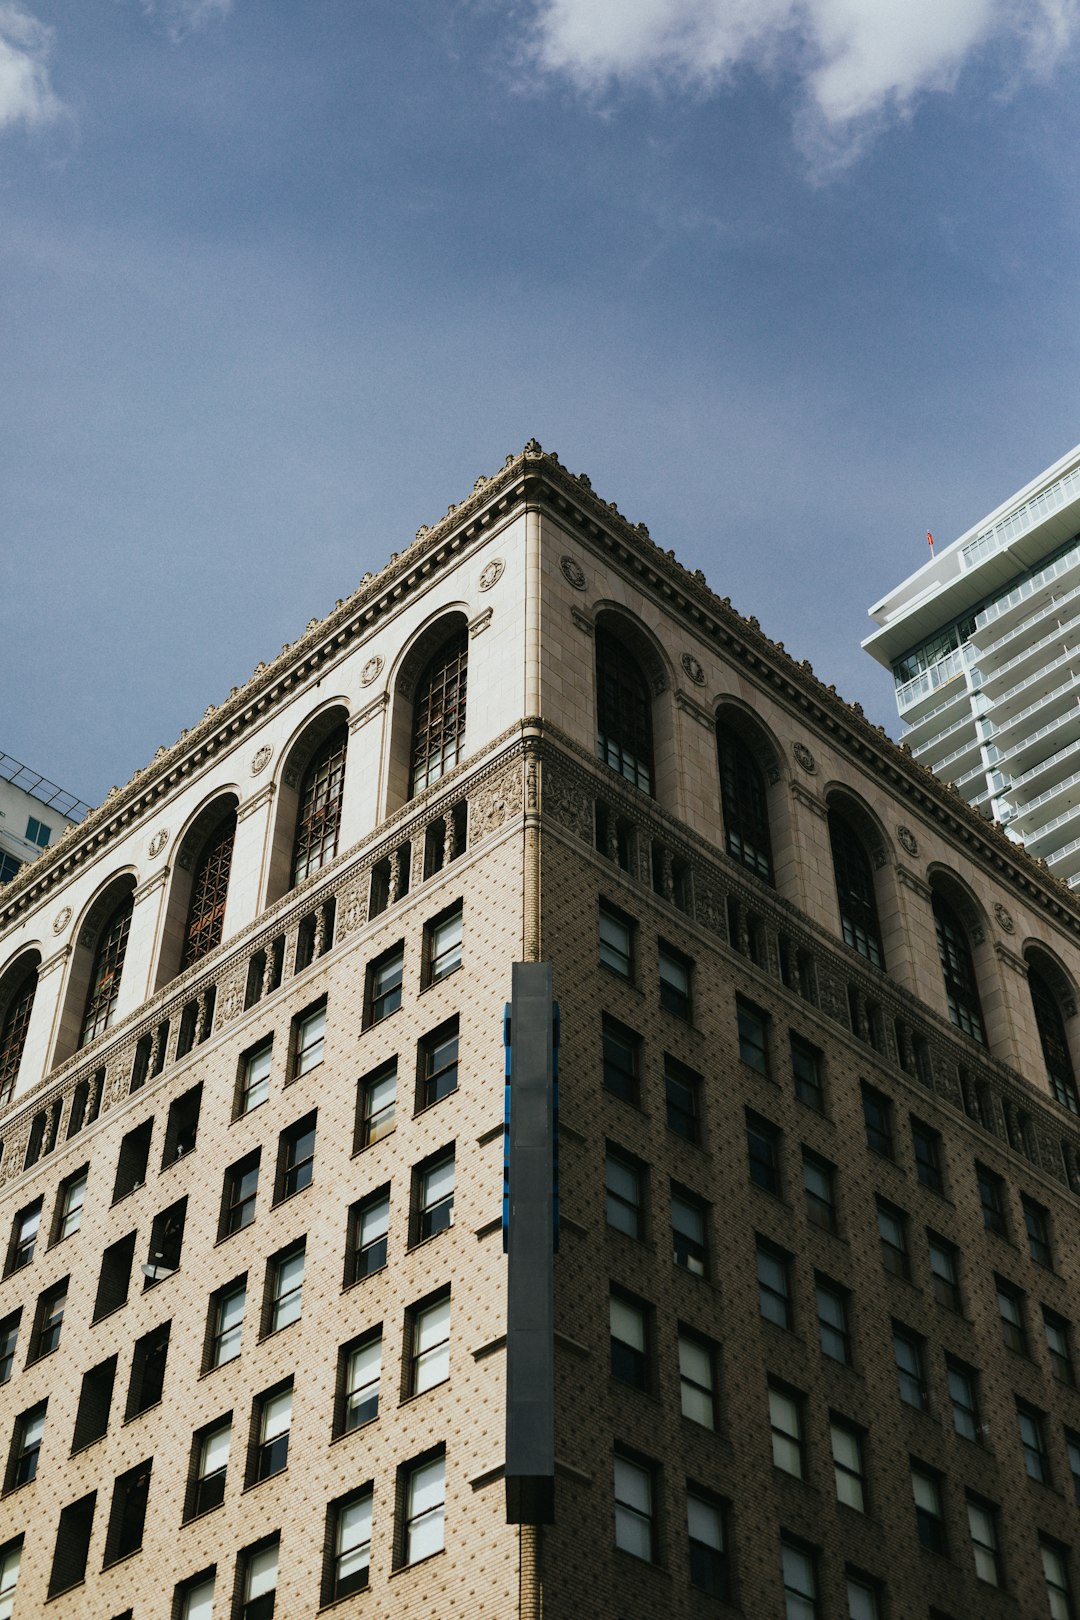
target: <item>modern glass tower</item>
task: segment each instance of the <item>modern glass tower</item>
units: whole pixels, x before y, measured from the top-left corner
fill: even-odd
[[[898,711],[906,726],[902,739],[916,759],[956,786],[964,797],[1038,857],[1045,858],[1054,876],[1080,887],[1080,450],[1078,446],[897,586],[869,610],[878,626],[862,645],[894,673]]]

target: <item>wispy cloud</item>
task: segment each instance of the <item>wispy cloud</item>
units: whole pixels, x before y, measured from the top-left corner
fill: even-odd
[[[32,128],[44,126],[59,117],[64,109],[50,85],[47,62],[53,36],[51,31],[14,0],[0,0],[0,129],[19,124]]]
[[[801,146],[818,166],[844,164],[889,120],[909,116],[920,94],[952,89],[964,64],[992,45],[1013,63],[1008,79],[1051,72],[1071,49],[1077,26],[1077,0],[536,0],[527,53],[537,70],[566,78],[578,89],[593,96],[631,85],[711,93],[725,86],[740,67],[793,77],[800,90],[794,130]]]
[[[175,41],[223,19],[231,9],[232,0],[141,0],[142,8],[147,16],[160,22],[170,37]]]

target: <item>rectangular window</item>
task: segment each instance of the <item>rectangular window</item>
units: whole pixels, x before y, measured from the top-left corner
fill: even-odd
[[[609,1144],[606,1151],[605,1166],[605,1207],[607,1224],[638,1240],[642,1239],[644,1228],[644,1190],[646,1171],[642,1163]]]
[[[1071,1345],[1071,1327],[1069,1322],[1044,1306],[1043,1313],[1045,1336],[1053,1374],[1061,1382],[1069,1386],[1075,1386],[1075,1375]]]
[[[345,1278],[346,1286],[382,1268],[387,1263],[390,1198],[389,1187],[383,1187],[352,1207],[349,1218],[348,1255]]]
[[[80,1229],[88,1180],[88,1166],[84,1166],[61,1181],[58,1189],[53,1228],[52,1242],[59,1242],[73,1235]]]
[[[452,1146],[419,1165],[413,1170],[413,1199],[412,1244],[420,1243],[438,1234],[452,1224],[453,1216],[455,1169],[455,1151]]]
[[[83,1374],[71,1446],[73,1453],[101,1438],[107,1432],[115,1383],[118,1357],[114,1355]]]
[[[975,1164],[983,1218],[985,1228],[1002,1236],[1007,1236],[1006,1203],[1006,1194],[1005,1183],[1001,1177],[981,1164]]]
[[[689,1577],[691,1585],[711,1596],[722,1599],[728,1596],[729,1583],[725,1536],[724,1511],[721,1503],[709,1494],[694,1488],[687,1492],[687,1521],[689,1548]]]
[[[1070,1471],[1072,1477],[1074,1501],[1080,1506],[1080,1435],[1066,1428],[1064,1432]]]
[[[208,1316],[207,1347],[205,1360],[206,1370],[218,1367],[230,1361],[240,1354],[242,1330],[246,1299],[246,1274],[220,1287],[211,1295]]]
[[[406,1393],[411,1396],[417,1395],[449,1379],[451,1311],[451,1298],[449,1290],[441,1290],[439,1295],[411,1308],[406,1319],[406,1342],[409,1347],[409,1359],[406,1380]]]
[[[417,1108],[423,1108],[435,1103],[456,1090],[458,1086],[459,1030],[459,1019],[455,1017],[420,1040],[418,1048],[418,1085]]]
[[[632,920],[601,902],[599,910],[599,957],[601,964],[628,981],[633,975],[633,936],[634,926]]]
[[[924,1340],[909,1329],[893,1322],[893,1347],[898,1376],[900,1397],[907,1404],[919,1410],[926,1411],[930,1406],[924,1366]]]
[[[261,1154],[261,1149],[256,1148],[225,1170],[218,1234],[220,1240],[247,1227],[255,1218]]]
[[[1050,1219],[1048,1209],[1026,1196],[1022,1196],[1022,1205],[1030,1255],[1033,1261],[1048,1269],[1053,1269],[1052,1253],[1050,1235]]]
[[[615,1547],[651,1563],[656,1557],[654,1493],[655,1480],[653,1467],[616,1452],[614,1460]]]
[[[20,1308],[4,1317],[0,1322],[0,1384],[7,1382],[12,1374],[22,1312]]]
[[[32,1481],[36,1475],[45,1426],[48,1402],[44,1400],[15,1417],[11,1440],[4,1484],[4,1489],[7,1493]]]
[[[880,1620],[881,1613],[879,1598],[880,1583],[872,1580],[868,1577],[847,1572],[846,1587],[848,1620]]]
[[[771,1435],[772,1461],[777,1468],[798,1478],[805,1477],[805,1466],[802,1411],[803,1397],[770,1381],[768,1388],[768,1400]]]
[[[4,1275],[8,1276],[28,1265],[33,1259],[41,1221],[43,1199],[39,1198],[16,1214],[13,1221]]]
[[[700,1102],[702,1087],[701,1077],[665,1053],[664,1071],[666,1123],[669,1129],[687,1141],[697,1143],[701,1142],[701,1111]]]
[[[649,1389],[649,1307],[623,1294],[612,1291],[609,1298],[611,1374],[614,1378],[643,1390]]]
[[[894,1157],[894,1145],[891,1100],[863,1081],[861,1085],[862,1105],[867,1145],[873,1151],[890,1159]]]
[[[884,1268],[896,1276],[906,1279],[909,1275],[909,1260],[907,1238],[907,1215],[894,1206],[879,1198],[876,1202],[881,1255]]]
[[[1049,1614],[1052,1620],[1073,1620],[1074,1612],[1066,1550],[1059,1545],[1040,1537],[1040,1555],[1045,1582]]]
[[[112,1203],[117,1202],[145,1183],[153,1129],[152,1117],[124,1135],[121,1142],[114,1184]]]
[[[162,1160],[162,1170],[195,1149],[201,1108],[202,1084],[199,1083],[172,1101],[168,1113]]]
[[[41,848],[47,847],[51,836],[51,829],[37,818],[31,816],[28,819],[26,835],[26,839],[36,844]]]
[[[759,1308],[762,1316],[782,1327],[792,1329],[792,1309],[790,1279],[790,1257],[759,1239],[756,1250],[756,1265],[758,1284]]]
[[[737,1025],[740,1059],[751,1068],[764,1075],[769,1073],[767,1038],[768,1020],[767,1015],[757,1007],[740,999],[736,999]]]
[[[0,1547],[0,1620],[11,1620],[13,1610],[14,1596],[20,1570],[23,1545],[23,1538],[21,1535]]]
[[[370,1146],[393,1131],[395,1124],[397,1072],[397,1060],[392,1059],[359,1081],[357,1096],[357,1118],[354,1150],[358,1151]]]
[[[943,1160],[942,1143],[940,1133],[911,1115],[911,1131],[917,1175],[920,1183],[938,1194],[944,1194]]]
[[[959,1279],[959,1252],[953,1243],[928,1230],[928,1248],[934,1296],[938,1303],[958,1313],[962,1307]]]
[[[118,1477],[114,1484],[105,1548],[104,1568],[140,1550],[142,1544],[152,1467],[152,1459],[139,1464]]]
[[[802,1152],[804,1193],[808,1220],[814,1225],[826,1231],[835,1232],[837,1227],[835,1197],[835,1166],[804,1147]]]
[[[27,1365],[40,1359],[56,1349],[60,1341],[64,1313],[67,1301],[68,1277],[40,1293],[36,1306],[34,1322],[27,1359]]]
[[[1045,1415],[1037,1409],[1018,1400],[1016,1404],[1020,1436],[1026,1471],[1030,1478],[1044,1484],[1050,1484],[1049,1463],[1045,1432]]]
[[[235,1620],[271,1620],[275,1612],[279,1553],[279,1537],[275,1535],[241,1551],[237,1559],[237,1606],[234,1610]]]
[[[328,1504],[326,1522],[322,1603],[329,1604],[367,1587],[369,1582],[372,1526],[373,1489],[369,1484]]]
[[[783,1535],[781,1543],[785,1604],[785,1620],[817,1620],[819,1609],[817,1600],[816,1559],[812,1549]]]
[[[425,925],[422,979],[425,985],[436,983],[460,967],[462,962],[463,928],[462,902],[458,902]]]
[[[996,1280],[996,1294],[1004,1341],[1009,1348],[1027,1356],[1028,1348],[1024,1294],[999,1276]]]
[[[279,1138],[275,1185],[275,1204],[307,1188],[312,1183],[316,1134],[317,1112],[313,1111],[281,1132]]]
[[[147,1265],[144,1271],[144,1290],[150,1288],[164,1280],[179,1269],[186,1218],[187,1200],[186,1196],[156,1215],[151,1227]]]
[[[859,1512],[866,1512],[866,1485],[863,1435],[859,1428],[833,1417],[830,1421],[830,1434],[836,1496],[839,1502]]]
[[[404,944],[397,944],[368,965],[366,977],[364,1028],[369,1027],[397,1010],[401,1004],[404,956]]]
[[[401,1467],[398,1472],[398,1501],[400,1505],[399,1566],[415,1564],[443,1550],[445,1510],[445,1453],[441,1446],[437,1453],[427,1455]]]
[[[327,1015],[327,1006],[325,999],[317,1005],[302,1012],[293,1020],[292,1039],[292,1078],[297,1079],[322,1063],[324,1058]]]
[[[816,1308],[821,1352],[845,1365],[852,1365],[852,1352],[848,1313],[848,1296],[846,1291],[819,1276],[816,1280]]]
[[[622,1100],[635,1106],[639,1105],[640,1037],[604,1014],[603,1021],[603,1086]]]
[[[974,1369],[959,1361],[946,1356],[947,1376],[955,1432],[972,1442],[979,1443],[981,1439],[981,1432],[978,1397],[978,1375]]]
[[[796,1095],[800,1101],[818,1112],[824,1112],[823,1063],[821,1051],[793,1033],[790,1038],[791,1062]]]
[[[266,1271],[266,1288],[263,1327],[263,1336],[277,1331],[299,1318],[301,1311],[306,1249],[306,1240],[302,1239],[268,1260]]]
[[[125,1415],[127,1421],[156,1405],[162,1397],[171,1332],[171,1321],[159,1325],[138,1339],[134,1344]]]
[[[680,1326],[678,1338],[681,1410],[684,1417],[708,1429],[716,1429],[716,1403],[715,1348],[709,1341]]]
[[[708,1267],[707,1232],[707,1206],[692,1194],[672,1183],[671,1192],[671,1211],[674,1263],[698,1276],[706,1276]]]
[[[753,1112],[746,1110],[745,1119],[749,1175],[754,1184],[777,1196],[781,1195],[781,1156],[780,1147],[782,1134],[777,1127]]]
[[[976,1575],[981,1581],[998,1588],[1003,1584],[997,1525],[997,1507],[968,1495],[966,1504]]]
[[[219,1506],[224,1499],[232,1433],[231,1413],[196,1431],[193,1437],[188,1487],[184,1518],[190,1519]]]
[[[282,1384],[256,1397],[252,1407],[251,1437],[246,1484],[251,1485],[280,1472],[287,1467],[293,1396],[292,1378]]]
[[[661,940],[659,946],[659,986],[661,1007],[688,1021],[691,1017],[691,963],[687,958]]]
[[[48,1597],[52,1598],[84,1581],[96,1505],[96,1490],[64,1507],[60,1513],[48,1588]]]
[[[239,1117],[251,1112],[267,1100],[269,1091],[273,1041],[270,1037],[248,1052],[242,1055],[240,1060],[235,1115]]]
[[[137,1236],[136,1232],[131,1232],[107,1247],[102,1253],[92,1321],[96,1322],[125,1304],[128,1297]]]
[[[944,1554],[946,1550],[945,1526],[939,1475],[913,1463],[911,1473],[917,1533],[920,1544],[929,1550]]]
[[[345,1434],[376,1418],[378,1414],[382,1353],[382,1327],[370,1331],[343,1347],[339,1355],[338,1394],[335,1428],[335,1434]]]

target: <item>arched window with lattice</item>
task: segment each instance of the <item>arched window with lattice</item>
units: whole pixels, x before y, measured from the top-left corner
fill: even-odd
[[[237,819],[233,810],[228,812],[206,838],[195,863],[180,966],[181,971],[202,959],[221,942]]]
[[[1058,1102],[1075,1114],[1080,1112],[1075,1075],[1062,1010],[1049,978],[1035,963],[1028,961],[1028,982],[1035,1018],[1052,1093]]]
[[[413,797],[438,780],[457,765],[463,753],[466,719],[468,632],[464,627],[440,646],[423,671],[417,683],[413,711],[410,757],[409,798]]]
[[[333,859],[337,852],[341,814],[348,735],[347,724],[340,724],[324,741],[308,764],[300,785],[298,815],[294,845],[291,883],[295,885]]]
[[[22,970],[16,968],[0,1008],[0,1106],[12,1097],[18,1075],[37,986],[37,969],[35,965]]]
[[[945,983],[949,1015],[954,1025],[986,1046],[986,1035],[973,958],[967,931],[958,914],[940,892],[935,889],[932,901],[939,953]]]
[[[83,1047],[110,1026],[118,997],[130,929],[133,901],[129,892],[104,921],[96,946],[78,1046]]]
[[[884,967],[884,955],[876,899],[872,865],[862,840],[846,816],[832,806],[828,812],[828,825],[842,932],[845,942],[877,967]]]
[[[596,660],[597,750],[599,758],[630,782],[653,795],[655,778],[652,726],[652,698],[646,678],[637,661],[619,638],[598,626],[595,634]]]
[[[736,732],[719,721],[716,729],[722,809],[726,850],[733,859],[771,884],[774,880],[765,777],[749,746]]]

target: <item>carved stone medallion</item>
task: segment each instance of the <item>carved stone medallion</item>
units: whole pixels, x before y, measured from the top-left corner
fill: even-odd
[[[997,902],[993,908],[996,919],[1002,930],[1007,934],[1012,934],[1015,930],[1015,923],[1010,913],[1002,903]]]
[[[681,660],[682,667],[689,678],[697,685],[701,686],[705,684],[705,673],[700,663],[692,653],[683,653]]]
[[[815,759],[810,749],[800,742],[795,742],[793,746],[793,754],[800,767],[809,774],[815,774],[817,769]]]
[[[383,666],[383,659],[378,655],[373,655],[364,665],[361,671],[361,682],[364,686],[368,686],[374,682],[382,672]]]
[[[256,776],[264,770],[271,760],[273,751],[269,745],[263,744],[255,753],[251,762],[250,769],[252,776]]]
[[[67,926],[71,918],[72,912],[70,906],[64,906],[55,916],[52,923],[52,930],[55,936],[61,934]]]
[[[909,855],[913,857],[918,855],[918,842],[913,832],[907,827],[899,824],[896,829],[898,838],[902,846]]]
[[[567,554],[560,559],[560,568],[567,581],[575,590],[582,591],[586,590],[586,577],[583,570],[575,559]]]
[[[480,575],[479,582],[479,589],[485,592],[491,589],[499,580],[504,572],[505,564],[503,558],[494,558],[486,564]]]
[[[148,846],[148,853],[151,858],[156,857],[165,847],[169,838],[169,830],[166,826],[158,830],[152,837]]]

